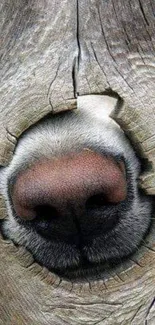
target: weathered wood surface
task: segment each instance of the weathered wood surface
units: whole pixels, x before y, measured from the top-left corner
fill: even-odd
[[[9,162],[18,138],[23,131],[36,122],[49,112],[55,112],[76,107],[76,96],[87,94],[117,93],[121,98],[113,116],[122,126],[142,156],[150,162],[148,173],[142,176],[141,184],[149,194],[155,194],[155,137],[154,130],[155,118],[154,114],[155,84],[155,17],[155,0],[65,0],[61,1],[41,0],[19,0],[15,1],[7,0],[1,0],[0,5],[1,55],[0,104],[0,164],[5,165]],[[110,325],[155,325],[155,254],[153,241],[149,239],[141,250],[141,254],[128,270],[112,275],[108,281],[73,285],[64,281],[60,282],[58,278],[35,264],[30,256],[12,245],[1,240],[0,251],[1,270],[0,275],[1,290],[0,299],[0,324],[11,325],[84,324],[93,325],[97,324]],[[5,215],[5,209],[0,196],[1,214]]]
[[[149,194],[155,194],[155,112],[155,94],[154,90],[155,84],[155,0],[109,1],[104,0],[94,1],[87,0],[85,1],[79,1],[79,30],[80,58],[78,81],[78,93],[82,95],[88,93],[101,93],[107,89],[117,92],[124,101],[124,105],[121,105],[114,116],[129,136],[140,151],[143,157],[145,156],[152,164],[152,168],[150,175],[143,177],[141,184]]]
[[[109,272],[109,280],[83,283],[73,283],[62,280],[33,262],[33,258],[23,248],[19,249],[9,242],[7,243],[0,239],[1,274],[0,278],[1,282],[0,295],[0,325],[67,325],[80,325],[84,324],[93,325],[99,324],[104,325],[155,325],[155,242],[155,228],[150,236],[154,238],[147,240],[142,248],[145,252],[141,251],[140,256],[133,256],[134,263],[127,269],[125,265],[120,267],[115,274]],[[151,250],[149,247],[151,242]]]
[[[154,57],[155,39],[154,27],[155,23],[154,13],[155,9],[155,0],[129,0],[125,1],[99,0],[67,0],[59,1],[41,0],[32,2],[19,0],[14,2],[2,0],[0,5],[1,38],[1,80],[0,84],[1,92],[0,125],[1,130],[0,139],[0,164],[6,164],[11,155],[18,136],[32,124],[51,111],[55,112],[76,107],[76,96],[85,94],[111,92],[115,92],[125,101],[117,111],[115,115],[116,120],[120,123],[139,150],[142,156],[147,158],[151,164],[149,172],[142,178],[141,185],[150,194],[155,194],[155,154],[154,113],[155,55]]]
[[[72,1],[72,6],[69,0],[58,1],[44,0],[27,1],[19,0],[15,1],[9,0],[3,0],[0,2],[1,60],[0,96],[1,100],[0,111],[0,127],[1,131],[0,138],[0,163],[5,164],[8,159],[10,159],[17,137],[32,124],[51,111],[59,111],[72,108],[76,106],[73,72],[76,70],[77,45],[76,30],[77,21],[76,0]]]

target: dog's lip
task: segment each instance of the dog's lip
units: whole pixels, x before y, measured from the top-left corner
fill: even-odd
[[[76,281],[80,280],[81,281],[86,279],[86,278],[90,280],[100,280],[102,277],[102,273],[104,274],[110,267],[110,265],[105,261],[103,261],[99,263],[93,263],[85,261],[84,262],[80,262],[77,266],[64,268],[65,269],[53,269],[51,270],[52,272],[57,274],[59,277],[72,281]]]
[[[51,267],[51,271],[61,277],[70,280],[75,280],[75,281],[79,279],[81,280],[87,278],[85,277],[92,278],[96,279],[97,275],[100,280],[101,276],[101,273],[106,272],[109,267],[109,263],[113,263],[114,260],[108,261],[104,258],[104,256],[97,261],[91,261],[88,256],[83,250],[82,247],[78,248],[79,260],[76,264],[72,263],[72,259],[70,262],[67,266],[63,267],[64,266],[55,267]],[[114,262],[117,263],[117,257]]]

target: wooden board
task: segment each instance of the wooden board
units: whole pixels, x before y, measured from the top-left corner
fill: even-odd
[[[33,124],[50,112],[56,113],[64,110],[76,108],[76,97],[88,94],[107,94],[118,97],[118,104],[113,116],[121,125],[146,163],[146,172],[141,177],[141,185],[148,194],[155,194],[155,115],[154,104],[155,90],[155,0],[65,0],[61,1],[41,0],[16,0],[0,0],[1,58],[0,97],[1,101],[0,112],[0,163],[3,167],[9,163],[19,136]],[[112,274],[107,275],[108,279],[96,282],[81,284],[74,284],[60,279],[35,263],[28,253],[1,239],[0,250],[1,271],[0,276],[1,290],[0,297],[0,324],[11,325],[85,324],[92,325],[98,324],[109,325],[155,325],[155,247],[154,243],[155,231],[153,227],[150,237],[141,249],[138,256],[122,269],[114,270]],[[0,210],[1,217],[7,215],[2,197],[0,197]]]
[[[69,1],[34,1],[35,2],[21,0],[13,1],[8,1],[2,0],[0,5],[1,39],[1,61],[0,96],[1,100],[0,113],[0,164],[5,165],[11,157],[17,139],[23,131],[36,122],[49,112],[56,112],[76,107],[74,74],[76,71],[77,49],[76,29],[76,1],[72,1],[72,6]]]
[[[15,247],[11,242],[7,242],[0,238],[0,250],[1,264],[0,281],[1,285],[0,292],[0,312],[1,318],[0,325],[27,325],[31,324],[36,325],[60,325],[64,324],[77,325],[88,324],[93,325],[97,324],[106,325],[155,325],[155,223],[151,232],[139,252],[129,261],[125,264],[121,265],[118,269],[106,271],[105,278],[99,281],[90,282],[86,279],[85,283],[73,283],[65,281],[34,262],[32,256],[22,248]]]

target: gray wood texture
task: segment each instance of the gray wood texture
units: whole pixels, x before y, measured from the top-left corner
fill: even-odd
[[[50,112],[55,113],[65,110],[76,108],[76,102],[77,96],[87,94],[108,94],[112,96],[119,95],[118,106],[113,113],[113,118],[118,121],[141,155],[146,161],[146,171],[141,177],[141,185],[148,194],[155,194],[155,108],[155,0],[149,0],[53,0],[1,0],[0,5],[1,68],[0,89],[0,163],[3,167],[8,164],[13,153],[18,137],[33,124]],[[78,325],[86,324],[91,325],[99,324],[108,325],[155,325],[155,319],[155,231],[153,227],[152,233],[141,249],[139,254],[123,270],[119,269],[109,275],[108,280],[82,284],[74,284],[60,279],[35,263],[30,255],[21,248],[16,248],[12,243],[1,240],[0,249],[0,310],[0,325],[59,325],[63,324]],[[3,199],[0,195],[0,214],[3,218],[6,214]]]
[[[107,273],[107,280],[102,280],[94,282],[78,283],[66,282],[34,262],[32,256],[22,248],[15,247],[11,242],[7,242],[0,239],[0,250],[1,266],[0,281],[1,285],[0,292],[0,325],[64,325],[68,324],[73,325],[85,324],[94,325],[98,324],[105,325],[155,325],[155,307],[154,303],[155,287],[155,228],[152,233],[143,246],[139,255],[133,257],[128,266],[123,265],[117,270]]]
[[[69,1],[40,1],[36,0],[32,2],[23,0],[11,1],[2,0],[0,4],[1,44],[1,76],[0,87],[1,91],[0,96],[1,100],[0,117],[0,127],[1,131],[0,138],[0,160],[1,164],[5,164],[10,158],[17,139],[22,132],[49,112],[55,112],[76,107],[73,71],[76,65],[77,49],[76,26],[77,22],[76,1],[72,1],[72,5]]]

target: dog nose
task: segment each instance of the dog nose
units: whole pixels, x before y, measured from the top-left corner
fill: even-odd
[[[44,212],[44,216],[49,210],[51,219],[65,217],[72,209],[78,216],[81,212],[84,216],[84,212],[88,207],[93,208],[97,208],[108,203],[113,203],[115,204],[125,200],[127,193],[127,188],[126,179],[124,171],[124,163],[117,162],[114,158],[108,156],[104,156],[88,149],[85,149],[80,152],[50,159],[46,159],[36,162],[31,166],[17,175],[16,179],[11,191],[11,194],[13,206],[16,213],[19,217],[25,220],[30,220],[38,217],[40,211]]]

